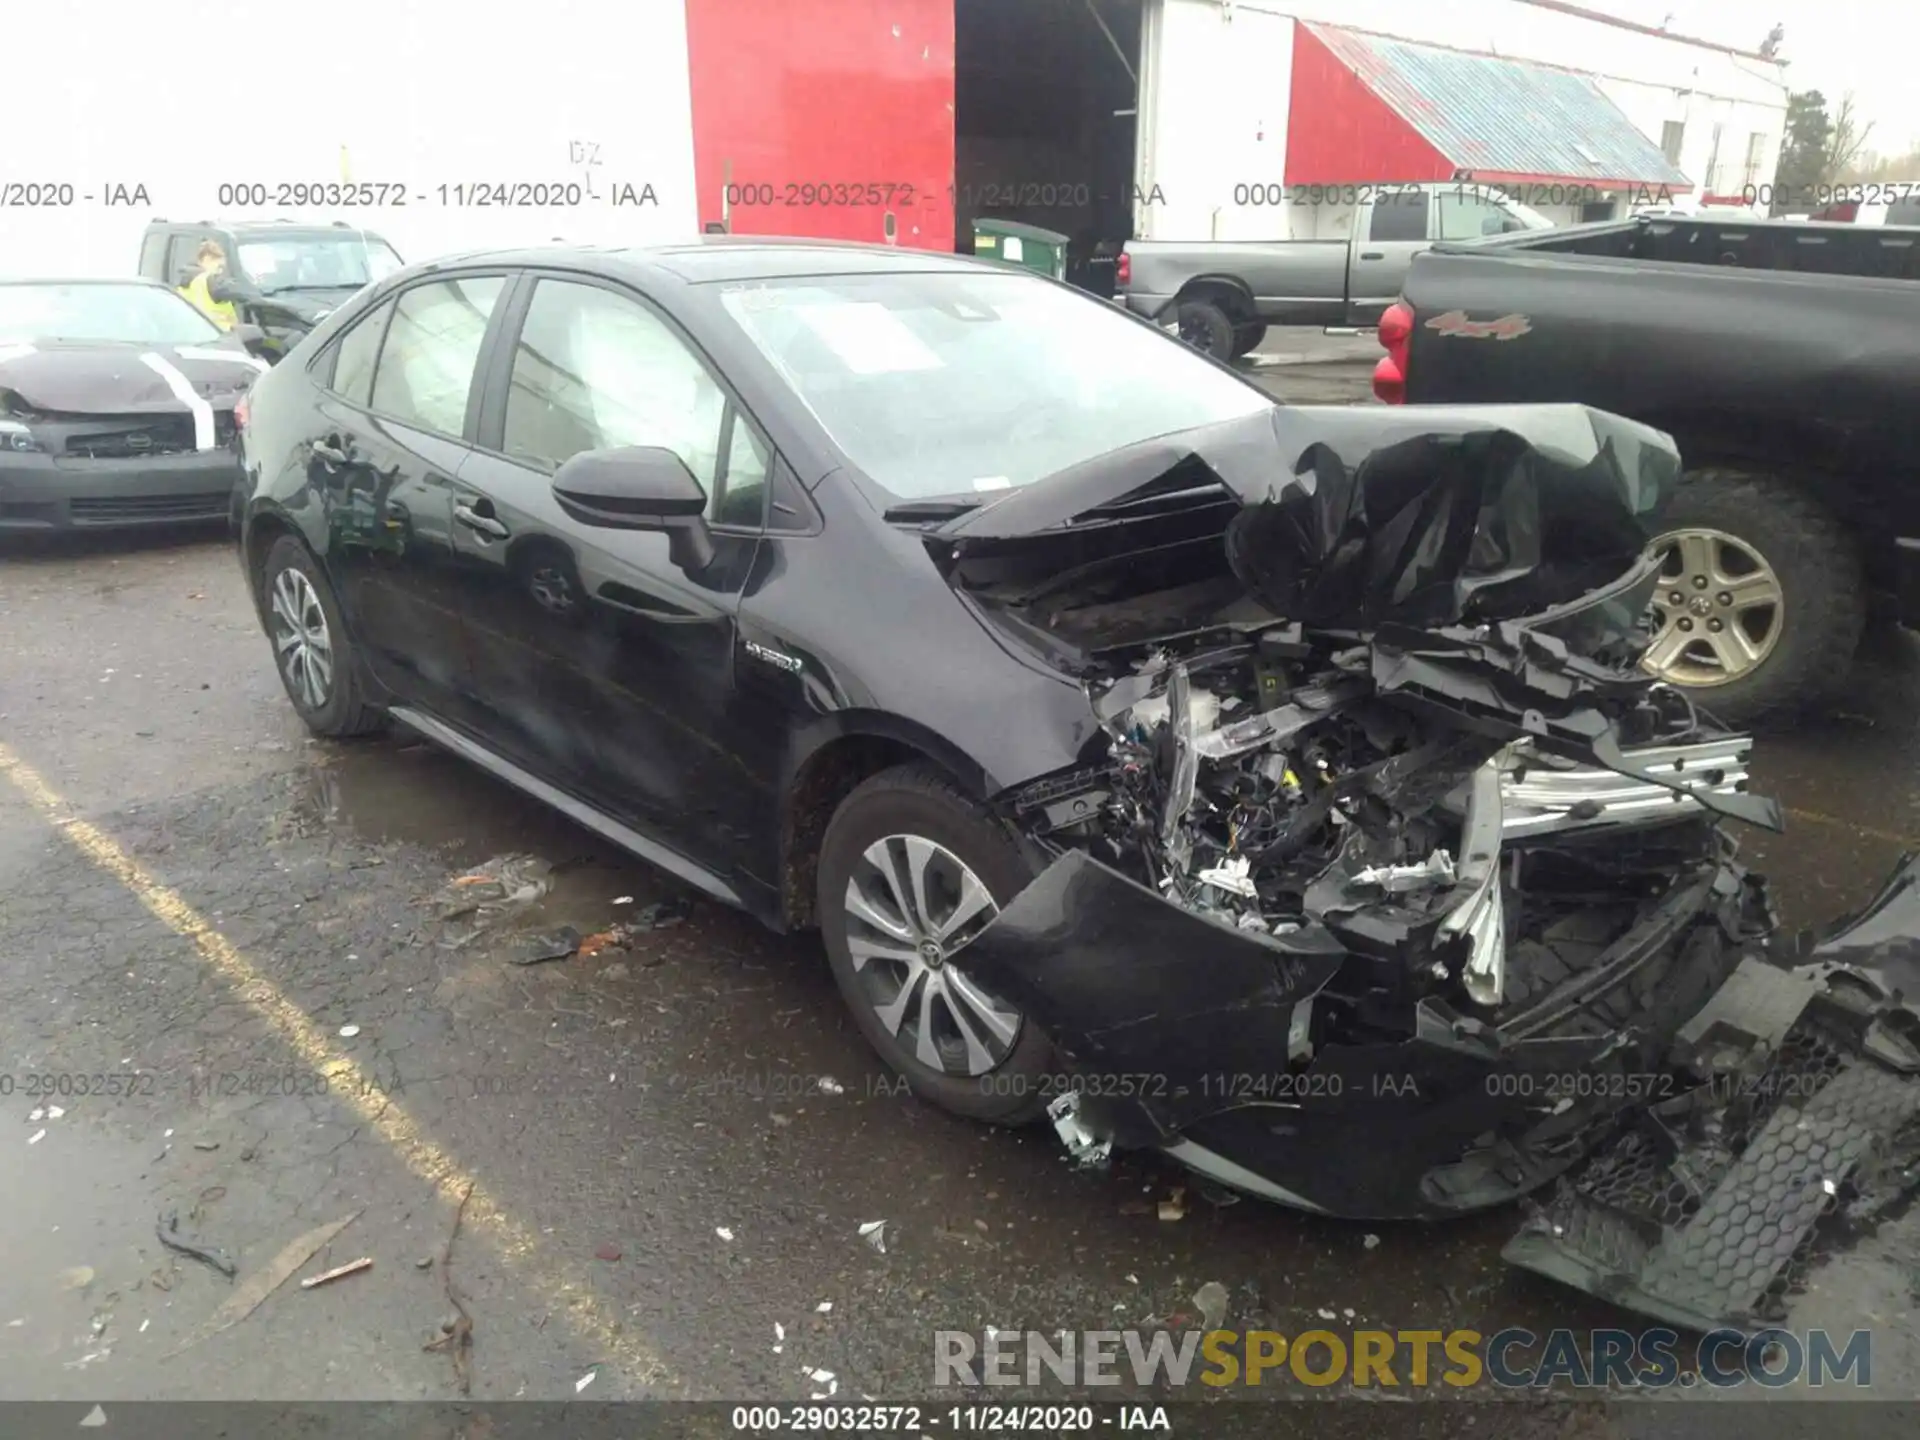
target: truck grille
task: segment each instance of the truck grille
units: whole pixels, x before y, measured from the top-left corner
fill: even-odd
[[[69,516],[74,525],[126,523],[132,521],[187,521],[223,518],[229,513],[231,492],[222,490],[179,495],[107,497],[75,497],[68,501]]]
[[[195,448],[194,421],[190,414],[124,418],[103,422],[97,430],[91,427],[84,433],[68,435],[66,443],[66,455],[88,458],[136,458],[192,452]]]

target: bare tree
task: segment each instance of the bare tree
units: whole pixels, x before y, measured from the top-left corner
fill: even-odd
[[[1833,117],[1821,165],[1820,182],[1826,185],[1838,181],[1859,159],[1873,128],[1873,122],[1862,122],[1855,111],[1853,95],[1849,92],[1843,99]]]

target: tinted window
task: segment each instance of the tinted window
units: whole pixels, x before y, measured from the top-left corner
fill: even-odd
[[[1418,241],[1427,239],[1429,198],[1427,192],[1407,191],[1386,194],[1375,199],[1369,238],[1378,241]]]
[[[409,288],[399,298],[380,353],[371,400],[375,410],[443,434],[457,436],[462,433],[476,361],[490,315],[505,282],[499,276],[444,280]]]
[[[351,327],[336,346],[331,389],[357,405],[370,405],[370,392],[379,345],[393,309],[393,302],[387,302]]]
[[[768,450],[743,418],[732,429],[722,466],[723,425],[729,404],[726,393],[677,333],[642,304],[598,286],[543,279],[536,287],[516,349],[502,442],[507,453],[552,469],[581,451],[630,446],[659,446],[679,455],[708,496],[708,516],[720,524],[759,524],[764,510]]]
[[[402,261],[383,240],[349,231],[336,235],[313,237],[279,237],[243,240],[238,247],[241,267],[267,294],[285,290],[358,288],[402,269]]]
[[[162,277],[169,285],[182,286],[199,270],[197,252],[201,242],[208,237],[201,233],[174,234],[169,244],[167,266],[167,273]]]

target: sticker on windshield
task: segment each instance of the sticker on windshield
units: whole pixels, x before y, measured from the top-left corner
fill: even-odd
[[[1005,476],[976,477],[972,482],[972,486],[975,491],[993,491],[1011,488],[1011,479]]]
[[[864,302],[798,306],[795,313],[857,375],[942,369],[944,362],[883,304]]]

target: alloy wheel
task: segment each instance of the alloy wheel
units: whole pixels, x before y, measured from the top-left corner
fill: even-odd
[[[844,891],[848,945],[853,967],[881,1023],[919,1063],[949,1076],[969,1077],[987,1074],[1005,1061],[1019,1040],[1023,1017],[954,968],[950,962],[999,912],[985,884],[953,853],[925,837],[891,834],[866,847]]]
[[[1783,629],[1784,593],[1775,571],[1755,549],[1735,536],[1714,528],[1689,528],[1662,535],[1650,547],[1663,563],[1654,603],[1660,625],[1642,661],[1643,668],[1663,680],[1690,687],[1713,687],[1739,680],[1758,668],[1775,649]]]
[[[297,569],[287,568],[278,573],[272,588],[270,611],[275,652],[289,689],[310,712],[324,708],[332,691],[334,660],[329,627],[316,590],[308,578]]]
[[[575,607],[572,587],[566,574],[555,565],[545,565],[535,568],[529,578],[529,590],[538,605],[553,614],[566,614]]]

